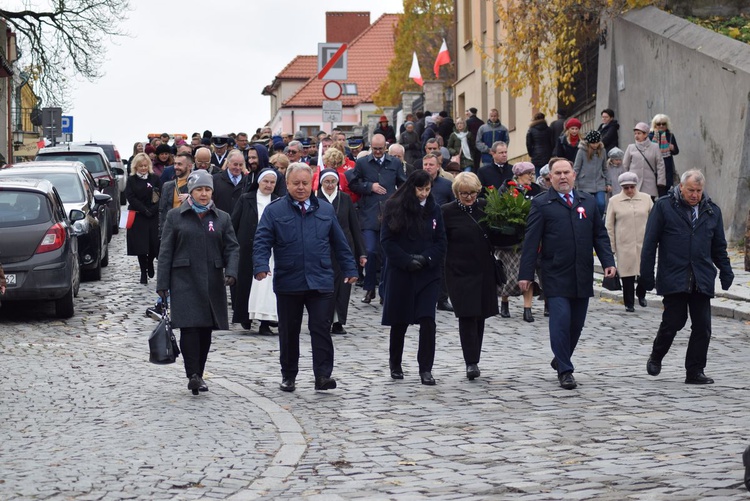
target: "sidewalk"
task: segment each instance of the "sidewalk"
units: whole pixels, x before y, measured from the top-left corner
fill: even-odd
[[[715,290],[716,295],[712,302],[712,315],[746,321],[750,321],[750,272],[744,271],[744,252],[737,247],[730,247],[728,251],[735,277],[732,285],[727,291],[723,291],[717,274]],[[616,302],[622,302],[622,291],[610,291],[601,287],[602,271],[599,261],[595,259],[595,296],[610,299]],[[656,307],[661,308],[661,296],[656,295],[654,290],[646,295],[650,307]]]

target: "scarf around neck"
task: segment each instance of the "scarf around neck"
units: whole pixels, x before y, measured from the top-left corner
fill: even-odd
[[[200,215],[206,212],[214,207],[214,203],[212,199],[207,205],[203,205],[197,202],[191,195],[187,200],[193,211]]]
[[[652,136],[651,142],[656,143],[659,147],[662,157],[668,157],[672,155],[669,149],[670,142],[667,137],[667,131],[662,132],[658,131],[654,131],[653,138]]]
[[[472,158],[471,153],[468,142],[468,130],[463,132],[455,132],[456,136],[461,140],[461,146],[462,156],[466,158]]]

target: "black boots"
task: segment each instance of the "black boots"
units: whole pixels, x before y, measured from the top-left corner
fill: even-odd
[[[532,313],[532,309],[524,307],[523,316],[523,320],[530,323],[535,321]]]
[[[509,308],[509,303],[506,301],[501,301],[500,316],[503,318],[508,318],[510,317]]]

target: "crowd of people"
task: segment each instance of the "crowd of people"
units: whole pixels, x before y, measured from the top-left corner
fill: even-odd
[[[584,326],[589,299],[593,294],[594,252],[608,278],[621,280],[626,312],[635,312],[635,301],[646,307],[645,293],[655,287],[664,298],[665,311],[647,366],[648,374],[657,375],[673,339],[690,315],[694,322],[686,364],[686,384],[713,383],[704,373],[710,332],[710,300],[717,268],[725,290],[732,282],[720,210],[703,192],[705,179],[700,171],[686,170],[674,186],[674,155],[680,153],[667,115],[633,126],[633,142],[622,151],[618,146],[618,124],[611,109],[604,109],[599,129],[582,132],[580,120],[559,118],[549,126],[541,112],[535,115],[525,139],[530,161],[508,163],[509,133],[492,109],[485,124],[471,107],[464,117],[450,118],[446,112],[409,114],[398,134],[383,115],[368,145],[337,130],[310,138],[288,134],[274,136],[269,129],[227,135],[193,134],[191,139],[166,135],[134,145],[126,191],[129,209],[137,214],[127,234],[127,253],[138,257],[141,284],[157,275],[158,308],[171,303],[174,326],[180,328],[188,388],[195,393],[208,390],[203,375],[213,330],[229,328],[226,287],[230,289],[232,321],[250,331],[257,320],[259,334],[279,334],[282,391],[295,391],[303,310],[307,309],[316,390],[335,389],[333,334],[345,334],[353,284],[363,286],[362,304],[382,304],[382,324],[390,328],[389,368],[392,379],[404,379],[403,347],[409,325],[419,325],[418,372],[423,385],[437,384],[432,372],[435,353],[436,309],[455,313],[468,380],[480,377],[479,363],[486,320],[492,317],[511,318],[510,297],[523,296],[523,321],[534,322],[533,297],[542,298],[549,323],[552,365],[563,388],[575,389],[573,354]],[[525,222],[510,232],[499,232],[486,218],[488,199],[493,192],[527,200],[531,209]],[[656,253],[661,264],[654,279]]]

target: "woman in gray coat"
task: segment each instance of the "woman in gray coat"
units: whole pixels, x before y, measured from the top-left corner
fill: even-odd
[[[607,173],[607,153],[601,140],[601,134],[597,131],[589,131],[579,145],[579,149],[575,158],[574,167],[577,189],[595,196],[600,214],[604,215],[606,206],[606,194],[611,191],[611,185]]]
[[[213,191],[213,178],[205,170],[197,170],[188,177],[188,191],[190,196],[179,207],[169,211],[164,225],[158,262],[157,292],[165,303],[168,292],[171,298],[172,314],[172,326],[180,329],[180,342],[186,374],[189,379],[188,388],[196,395],[200,391],[208,391],[203,375],[210,346],[213,329],[228,329],[228,315],[226,293],[226,286],[235,285],[238,267],[239,248],[229,214],[216,208],[211,198]]]

